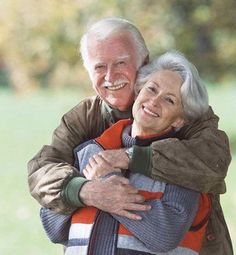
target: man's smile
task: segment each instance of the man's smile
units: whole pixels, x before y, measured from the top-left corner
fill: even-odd
[[[114,91],[119,90],[125,87],[128,83],[120,83],[122,84],[112,85],[106,85],[103,87],[109,90]]]

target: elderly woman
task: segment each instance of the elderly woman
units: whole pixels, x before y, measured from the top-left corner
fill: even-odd
[[[209,217],[211,204],[208,194],[200,194],[194,191],[177,186],[153,180],[143,175],[117,169],[111,169],[110,164],[104,160],[99,152],[105,149],[129,148],[134,145],[147,146],[154,141],[177,136],[175,132],[190,121],[198,118],[208,110],[208,100],[207,93],[201,82],[195,67],[183,56],[176,52],[168,52],[141,69],[137,81],[137,88],[138,94],[133,107],[133,120],[121,120],[108,129],[99,137],[75,148],[76,164],[88,180],[95,177],[106,178],[112,175],[125,175],[129,181],[123,185],[131,184],[136,187],[145,198],[145,203],[150,206],[150,211],[135,212],[140,215],[140,220],[137,221],[104,212],[92,207],[87,207],[77,210],[72,216],[66,254],[158,254],[162,252],[166,254],[199,254]],[[65,222],[64,216],[54,214],[47,210],[42,210],[42,220],[47,233],[53,242],[63,242],[63,231],[56,229],[55,216]],[[51,217],[47,216],[51,213]]]

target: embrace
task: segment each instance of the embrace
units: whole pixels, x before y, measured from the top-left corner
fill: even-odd
[[[128,21],[116,18],[110,18],[96,22],[81,39],[81,52],[85,67],[88,72],[97,96],[85,100],[63,116],[61,124],[54,132],[52,144],[44,147],[28,164],[30,191],[43,207],[41,216],[44,227],[51,241],[66,244],[65,254],[177,254],[229,254],[233,254],[231,241],[218,196],[226,191],[224,179],[230,159],[228,140],[224,132],[217,129],[217,117],[208,105],[208,96],[195,67],[181,54],[175,51],[167,52],[149,63],[149,54],[142,36],[135,26]]]

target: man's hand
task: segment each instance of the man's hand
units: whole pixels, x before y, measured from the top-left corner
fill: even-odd
[[[100,179],[93,180],[86,183],[82,186],[80,193],[80,197],[84,204],[88,206],[93,206],[99,209],[110,213],[114,213],[118,215],[126,217],[130,219],[136,220],[140,220],[141,218],[140,216],[129,211],[144,211],[152,209],[150,206],[141,204],[145,200],[142,196],[138,194],[138,190],[129,184],[129,180],[123,177],[117,176],[112,176],[104,180]]]
[[[126,153],[125,154],[125,149],[118,149],[114,150],[105,150],[98,153],[98,155],[108,162],[112,167],[113,168],[124,169],[128,169],[129,161],[129,159]]]
[[[83,171],[83,173],[88,180],[93,180],[106,175],[107,174],[111,172],[121,172],[121,170],[117,168],[115,168],[108,162],[99,154],[97,154],[95,155],[89,159],[89,162]]]

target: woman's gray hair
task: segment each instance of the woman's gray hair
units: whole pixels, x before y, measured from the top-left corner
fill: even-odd
[[[186,59],[183,54],[176,51],[170,51],[166,53],[155,59],[150,63],[140,68],[137,79],[136,84],[136,94],[140,91],[151,75],[158,71],[162,70],[166,70],[173,71],[178,73],[182,79],[181,92],[181,96],[184,113],[185,117],[188,121],[192,121],[197,119],[207,112],[209,107],[208,102],[208,94],[206,89],[201,79],[195,66]]]
[[[127,20],[119,18],[113,17],[109,17],[111,18],[106,18],[99,21],[93,24],[89,29],[82,37],[80,43],[80,51],[83,61],[85,68],[89,70],[88,47],[88,40],[92,37],[97,39],[95,40],[103,40],[111,36],[116,35],[120,33],[127,33],[133,41],[136,48],[137,62],[137,68],[143,65],[144,61],[148,58],[149,52],[146,46],[144,39],[139,31],[132,23]]]

